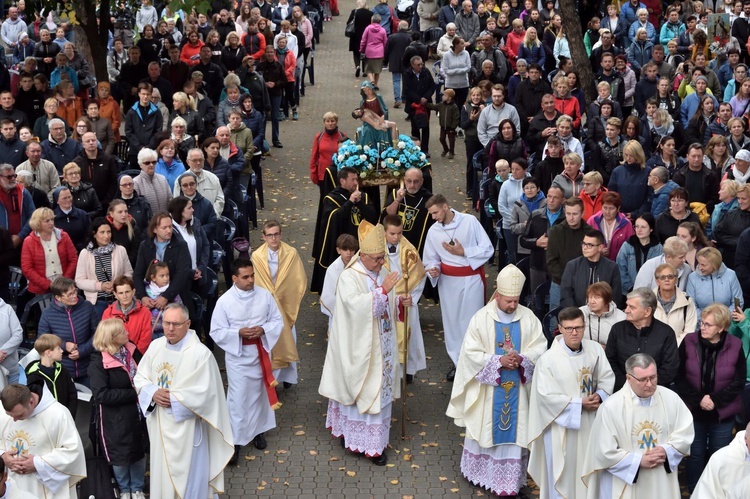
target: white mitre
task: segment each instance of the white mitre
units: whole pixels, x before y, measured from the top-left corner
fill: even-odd
[[[497,277],[496,282],[497,291],[500,295],[508,297],[520,297],[526,278],[522,272],[513,264],[509,264],[501,270]]]

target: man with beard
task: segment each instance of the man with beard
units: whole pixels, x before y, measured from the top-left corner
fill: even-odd
[[[320,219],[320,225],[317,229],[313,250],[313,254],[318,255],[315,262],[311,286],[311,292],[320,293],[327,268],[337,257],[335,243],[339,235],[346,233],[356,236],[358,227],[363,220],[373,223],[377,223],[377,208],[371,204],[368,196],[359,190],[358,175],[354,168],[345,167],[338,171],[339,186],[328,194],[323,201]]]

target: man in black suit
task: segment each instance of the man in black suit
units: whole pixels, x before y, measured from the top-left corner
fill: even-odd
[[[401,81],[403,72],[405,67],[402,63],[403,56],[407,48],[411,43],[411,36],[408,32],[408,23],[403,20],[399,22],[399,28],[398,32],[389,35],[386,45],[384,59],[392,76],[393,86],[393,90],[395,98],[394,108],[400,108],[402,104]]]

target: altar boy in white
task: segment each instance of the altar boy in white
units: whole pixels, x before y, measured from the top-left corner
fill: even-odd
[[[342,438],[342,444],[348,449],[371,458],[375,465],[382,466],[387,464],[386,449],[388,445],[391,422],[392,401],[400,396],[400,378],[402,371],[398,361],[397,339],[394,324],[398,310],[411,305],[411,295],[396,296],[395,287],[399,277],[397,272],[388,273],[383,267],[385,259],[385,239],[383,227],[363,221],[358,228],[360,251],[339,277],[336,294],[336,304],[319,391],[321,395],[329,398],[326,423],[333,436]]]
[[[530,399],[529,420],[529,473],[539,487],[541,499],[585,498],[586,488],[580,478],[583,473],[583,460],[598,407],[613,391],[615,377],[604,351],[598,342],[583,338],[585,327],[583,311],[575,307],[567,307],[558,314],[559,328],[562,334],[554,339],[550,349],[539,358],[535,366]]]
[[[711,457],[700,478],[691,497],[697,499],[726,499],[734,489],[740,490],[740,483],[744,477],[750,477],[750,430],[750,423],[744,431],[739,431],[735,437],[729,445],[716,451]],[[748,495],[744,495],[743,498],[747,499]]]
[[[168,499],[189,498],[200,499],[217,498],[224,490],[224,469],[234,450],[230,425],[223,385],[217,364],[211,352],[202,344],[194,331],[189,329],[190,323],[187,309],[183,305],[172,303],[164,309],[163,320],[165,336],[152,342],[139,364],[134,380],[140,407],[146,419],[150,440],[150,499]]]
[[[232,263],[232,287],[218,299],[212,318],[210,334],[216,344],[224,350],[228,382],[227,400],[236,450],[230,464],[236,464],[241,446],[246,445],[252,440],[257,449],[264,449],[267,444],[263,433],[276,427],[275,410],[280,407],[275,388],[277,383],[273,376],[270,355],[281,333],[283,326],[282,315],[272,294],[265,289],[254,285],[254,267],[251,261],[245,258],[237,258]]]
[[[545,352],[547,345],[540,322],[532,311],[518,303],[526,278],[515,265],[508,265],[498,274],[496,291],[491,301],[473,316],[469,324],[459,358],[447,416],[454,418],[457,426],[465,427],[465,438],[461,461],[461,473],[470,481],[499,495],[517,495],[526,482],[528,431],[529,391],[536,361]]]
[[[427,201],[426,207],[431,217],[437,222],[430,227],[426,239],[423,256],[423,263],[432,285],[438,287],[446,348],[454,366],[447,374],[448,381],[453,381],[464,335],[471,319],[485,304],[486,287],[484,265],[494,254],[494,249],[489,238],[479,222],[473,215],[460,213],[450,208],[444,195],[436,194]]]
[[[591,431],[595,438],[591,438],[585,455],[582,478],[588,489],[586,498],[599,499],[680,498],[680,490],[677,474],[677,468],[681,460],[688,455],[694,436],[693,420],[690,411],[675,392],[657,385],[657,367],[653,357],[639,352],[630,357],[625,364],[627,381],[622,388],[604,402],[599,409]]]

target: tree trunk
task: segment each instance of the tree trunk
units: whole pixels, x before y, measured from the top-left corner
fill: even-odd
[[[559,0],[559,6],[565,32],[567,35],[571,56],[575,69],[578,73],[580,78],[579,85],[583,90],[588,102],[595,100],[596,96],[592,83],[593,79],[593,72],[583,42],[583,32],[579,15],[576,9],[575,0]],[[586,110],[581,110],[583,114]]]
[[[76,48],[88,61],[93,69],[97,82],[108,81],[108,77],[106,61],[107,53],[108,33],[112,26],[111,22],[109,1],[101,1],[99,15],[102,22],[97,23],[97,3],[93,0],[76,0],[73,5],[80,18],[80,26],[76,27]]]

